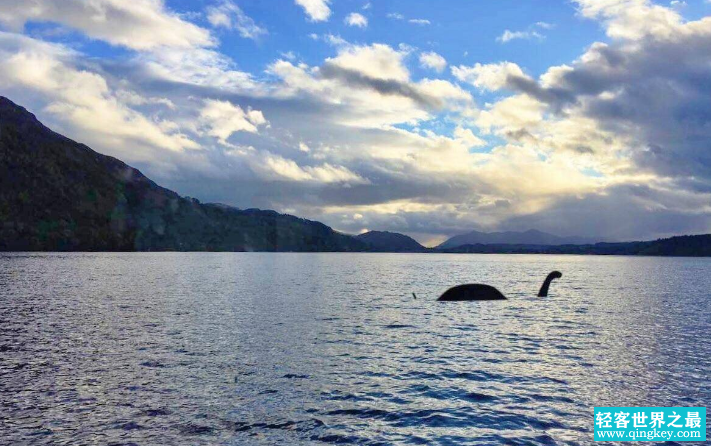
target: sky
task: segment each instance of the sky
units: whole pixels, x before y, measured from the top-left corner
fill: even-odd
[[[428,246],[469,230],[541,230],[565,236],[580,235],[606,240],[634,240],[711,231],[711,1],[587,0],[269,0],[0,0],[0,94],[27,108],[52,129],[134,166],[159,184],[202,201],[276,210],[323,222],[346,234],[382,229],[408,234]]]

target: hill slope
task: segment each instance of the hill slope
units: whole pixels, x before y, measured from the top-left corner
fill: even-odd
[[[103,250],[140,251],[161,250],[206,251],[358,251],[367,249],[364,243],[346,235],[338,233],[324,224],[270,211],[240,210],[222,205],[202,204],[157,185],[134,168],[114,158],[100,154],[45,127],[31,113],[4,97],[0,97],[0,251],[17,250]]]
[[[437,249],[452,249],[460,246],[469,245],[543,245],[587,244],[591,243],[591,240],[579,237],[561,237],[540,231],[534,230],[529,230],[524,232],[512,232],[514,231],[488,233],[476,231],[472,231],[468,233],[452,237],[437,247]]]
[[[415,240],[408,236],[402,234],[384,231],[370,231],[356,236],[357,239],[367,244],[372,251],[387,252],[420,252],[426,249]]]

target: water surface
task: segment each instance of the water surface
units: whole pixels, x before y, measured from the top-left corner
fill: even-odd
[[[707,406],[711,396],[711,259],[505,255],[193,253],[17,254],[0,255],[0,436],[6,444],[148,445],[387,444],[592,444],[592,406]],[[438,303],[434,300],[450,285],[475,281],[495,285],[511,299],[503,302]],[[548,299],[534,296],[546,274],[556,268],[565,276],[553,284]]]

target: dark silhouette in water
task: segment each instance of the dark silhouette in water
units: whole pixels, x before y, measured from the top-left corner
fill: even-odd
[[[550,284],[555,279],[561,278],[563,274],[558,271],[552,271],[547,277],[539,290],[538,297],[547,297]]]
[[[465,284],[451,288],[441,295],[438,301],[475,301],[504,300],[508,299],[502,293],[492,286],[483,284]],[[547,297],[549,286],[553,279],[562,277],[561,273],[557,271],[553,271],[548,275],[540,289],[538,297]]]
[[[472,301],[495,300],[506,300],[506,297],[493,286],[482,284],[466,284],[449,288],[437,301]]]

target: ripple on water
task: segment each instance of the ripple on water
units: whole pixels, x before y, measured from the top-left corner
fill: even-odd
[[[392,445],[441,444],[592,445],[592,407],[596,405],[704,406],[711,398],[711,324],[711,302],[703,293],[711,287],[710,260],[556,256],[496,256],[209,253],[86,254],[0,255],[0,408],[3,440],[9,444],[223,445],[322,444]],[[475,280],[505,288],[512,300],[491,305],[485,303],[441,305],[433,300],[454,282]],[[540,277],[554,268],[565,272],[547,300],[530,296]],[[416,289],[418,300],[408,297]]]

